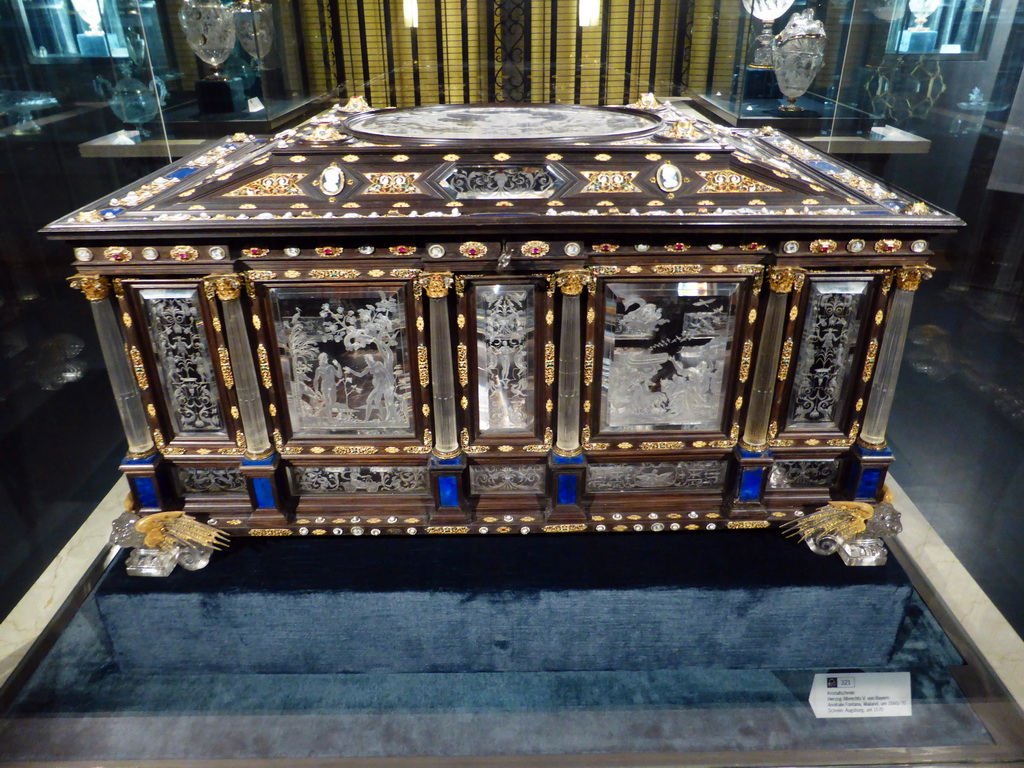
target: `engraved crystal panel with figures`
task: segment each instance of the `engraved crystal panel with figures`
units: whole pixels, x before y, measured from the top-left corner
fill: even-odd
[[[479,431],[481,435],[533,435],[535,419],[535,288],[531,285],[502,285],[497,283],[475,286],[478,375],[477,379]]]
[[[276,330],[292,428],[295,436],[306,437],[332,435],[371,436],[413,436],[414,428],[406,321],[403,289],[362,287],[271,289]]]
[[[145,289],[140,292],[160,381],[164,391],[169,417],[176,433],[225,434],[225,428],[209,348],[203,327],[197,290],[192,288],[168,288],[164,289]]]
[[[788,424],[797,428],[828,426],[839,428],[838,420],[844,412],[853,378],[850,374],[862,321],[861,317],[870,282],[866,280],[812,280],[802,340],[795,368]]]
[[[739,283],[723,281],[609,282],[605,287],[605,326],[600,427],[602,432],[673,430],[709,430],[721,428],[725,396],[725,384],[739,295]]]

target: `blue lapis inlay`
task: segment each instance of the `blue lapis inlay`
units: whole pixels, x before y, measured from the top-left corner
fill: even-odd
[[[145,508],[155,508],[159,506],[154,479],[145,477],[135,477],[133,481],[137,496],[142,507]]]
[[[459,507],[459,489],[458,478],[451,476],[442,476],[438,478],[438,486],[440,506],[445,507]]]
[[[270,478],[256,478],[252,480],[252,484],[257,503],[258,509],[271,509],[276,507],[272,484]]]
[[[739,492],[739,499],[742,501],[757,501],[760,497],[761,488],[764,469],[760,468],[746,469],[742,470]]]
[[[855,495],[857,499],[873,499],[877,498],[882,470],[877,468],[869,468],[862,471]]]
[[[575,504],[577,501],[577,488],[578,480],[576,474],[563,474],[558,476],[557,489],[557,500],[558,504]]]

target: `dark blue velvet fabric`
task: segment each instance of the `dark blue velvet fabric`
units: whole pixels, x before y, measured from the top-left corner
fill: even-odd
[[[888,663],[912,588],[898,565],[856,570],[814,555],[772,533],[660,536],[429,537],[410,539],[246,542],[199,573],[179,572],[167,580],[134,579],[114,567],[97,589],[97,604],[117,662],[124,671],[203,672],[209,673],[494,672],[667,669],[702,666],[749,668],[872,667]],[[159,635],[161,652],[155,657],[149,644]]]

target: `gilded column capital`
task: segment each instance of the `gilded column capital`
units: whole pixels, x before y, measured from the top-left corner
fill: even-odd
[[[87,300],[94,302],[103,301],[109,296],[110,288],[109,280],[105,277],[97,275],[77,275],[69,279],[70,286],[75,289],[81,290]]]
[[[237,300],[240,296],[242,288],[242,280],[240,276],[236,275],[227,275],[223,276],[213,276],[207,279],[212,286],[221,301],[228,301]]]
[[[593,282],[593,276],[588,270],[561,270],[552,277],[554,284],[560,289],[563,294],[570,295],[577,295],[581,294],[584,288],[590,288]]]
[[[777,293],[788,293],[794,290],[798,291],[802,289],[805,278],[806,271],[801,268],[791,267],[771,267],[768,271],[768,280],[771,291]]]
[[[428,297],[432,299],[446,297],[454,282],[453,274],[449,272],[433,272],[421,274],[417,279],[417,283],[425,292]]]
[[[899,267],[894,271],[896,284],[898,289],[908,291],[916,291],[919,287],[922,280],[929,279],[934,271],[934,267],[924,266],[922,267]]]

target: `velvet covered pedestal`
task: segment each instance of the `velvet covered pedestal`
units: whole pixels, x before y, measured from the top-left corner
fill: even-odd
[[[880,568],[845,568],[837,558],[823,558],[773,532],[731,534],[684,533],[668,535],[442,537],[240,542],[200,572],[178,572],[167,579],[135,579],[114,566],[97,589],[96,602],[118,666],[128,672],[192,673],[517,672],[589,670],[646,670],[704,667],[764,669],[878,667],[889,663],[913,590],[896,562]]]

